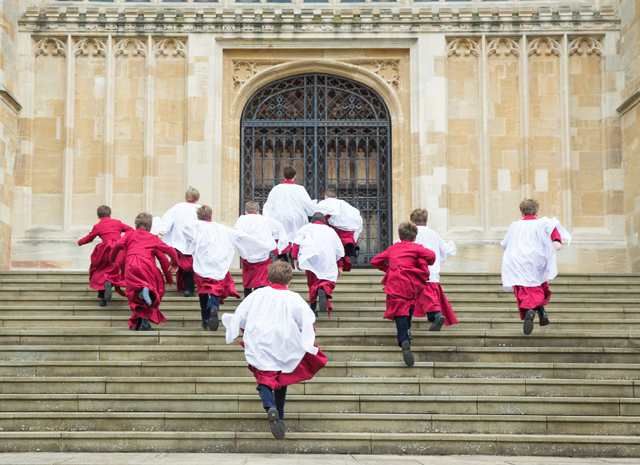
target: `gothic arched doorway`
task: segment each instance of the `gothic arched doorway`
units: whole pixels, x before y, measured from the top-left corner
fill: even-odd
[[[287,78],[268,84],[250,97],[244,109],[241,122],[241,187],[240,198],[241,210],[245,201],[254,200],[263,204],[273,186],[282,181],[282,168],[288,164],[295,165],[298,174],[296,182],[304,186],[312,198],[322,199],[324,190],[329,187],[335,187],[339,197],[361,210],[364,222],[364,228],[358,242],[366,264],[375,255],[391,244],[391,124],[388,110],[380,96],[367,86],[345,78],[322,74],[307,74]]]

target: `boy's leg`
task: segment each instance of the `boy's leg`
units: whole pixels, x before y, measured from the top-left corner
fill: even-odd
[[[207,307],[207,305],[209,298],[209,294],[205,293],[201,293],[203,294],[199,294],[199,300],[201,311],[202,323],[202,327],[206,329],[208,328],[209,321],[210,317],[210,312]]]
[[[408,336],[409,322],[409,316],[396,316],[395,319],[397,330],[397,336],[398,344],[402,349],[403,354],[403,358],[407,366],[414,366],[414,359],[413,355],[410,350],[410,341]]]
[[[193,272],[185,272],[186,277],[186,281],[185,285],[184,294],[185,297],[193,297],[195,296],[194,291],[194,279]]]
[[[99,290],[98,293],[98,297],[100,300],[99,305],[102,306],[106,306],[107,304],[107,302],[105,298],[105,291],[103,290]]]
[[[311,304],[310,303],[310,307],[316,317],[318,317],[318,313],[316,309],[317,309],[317,301]]]
[[[549,324],[549,320],[545,310],[544,306],[539,306],[534,310],[537,310],[539,317],[539,325],[541,326],[545,326]]]
[[[216,332],[219,327],[219,318],[218,314],[221,297],[210,293],[207,305],[207,311],[210,315],[209,322],[209,329]]]
[[[408,318],[408,325],[407,334],[410,341],[414,339],[413,338],[410,330],[412,326],[412,317],[415,309],[413,308],[415,307],[411,307],[410,310],[410,314]]]
[[[520,311],[524,313],[523,331],[525,335],[530,335],[533,330],[533,324],[535,317],[535,310],[531,309],[520,309]]]
[[[434,332],[440,331],[446,320],[446,319],[439,310],[435,312],[427,312],[428,321],[433,322],[428,331],[436,331]]]
[[[286,400],[287,386],[283,386],[278,390],[274,390],[274,398],[276,407],[279,414],[279,418],[282,423],[284,416],[284,408]]]
[[[254,289],[248,288],[244,288],[244,298],[246,298],[250,295],[253,290]]]
[[[320,288],[317,293],[317,300],[319,303],[319,310],[322,312],[327,312],[328,308],[327,299],[327,295],[326,291],[322,288]]]
[[[283,424],[279,417],[279,413],[276,404],[273,390],[268,386],[262,384],[258,384],[257,389],[265,409],[267,413],[271,431],[273,435],[276,439],[284,439],[285,435],[285,429]]]
[[[103,295],[106,301],[110,301],[112,298],[112,285],[110,281],[105,281],[105,288],[104,293]]]

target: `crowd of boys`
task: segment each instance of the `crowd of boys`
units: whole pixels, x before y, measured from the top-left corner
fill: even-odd
[[[111,217],[111,209],[105,205],[98,208],[99,221],[87,236],[78,240],[79,245],[89,243],[99,236],[102,240],[91,254],[90,287],[99,291],[100,306],[106,306],[114,290],[126,296],[132,313],[128,323],[133,330],[151,331],[150,322],[157,324],[167,321],[159,309],[166,284],[173,284],[172,270],[176,273],[177,289],[187,297],[199,296],[203,329],[215,331],[219,328],[219,306],[230,296],[240,298],[229,270],[236,250],[241,258],[244,299],[233,314],[222,315],[228,344],[242,333],[246,359],[254,376],[274,437],[285,438],[284,409],[287,386],[313,377],[328,361],[315,344],[315,320],[319,311],[330,313],[332,292],[343,271],[347,272],[359,255],[358,238],[363,226],[362,216],[356,208],[337,198],[335,189],[326,189],[323,201],[312,200],[302,186],[295,184],[296,172],[292,165],[284,168],[284,182],[272,189],[261,214],[257,202],[248,202],[233,228],[212,221],[212,208],[198,204],[200,192],[190,187],[185,194],[185,201],[174,206],[160,218],[141,212],[135,219],[135,230]],[[431,332],[458,322],[439,282],[441,265],[457,253],[455,243],[445,241],[427,225],[428,211],[416,208],[410,215],[410,220],[399,225],[397,242],[371,259],[371,265],[385,273],[382,282],[387,297],[384,318],[395,321],[398,341],[406,365],[413,366],[411,325],[414,317],[428,317]],[[556,254],[561,248],[563,237],[568,243],[571,238],[556,219],[538,218],[539,206],[535,200],[527,199],[520,204],[522,219],[511,224],[501,244],[504,250],[502,273],[504,291],[514,289],[525,335],[531,334],[536,313],[541,327],[550,324],[545,308],[551,294],[547,283],[557,275]],[[305,272],[309,289],[309,306],[298,294],[287,290],[294,273],[290,261],[296,269]],[[272,264],[270,254],[278,258]]]

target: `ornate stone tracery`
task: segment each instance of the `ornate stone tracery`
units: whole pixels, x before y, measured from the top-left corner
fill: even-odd
[[[400,86],[400,68],[399,61],[395,60],[395,61],[388,60],[386,61],[375,61],[369,64],[362,64],[366,67],[379,76],[390,86],[395,90],[398,90]]]
[[[469,39],[465,38],[460,38],[452,41],[447,44],[447,57],[456,56],[462,56],[460,55],[468,56],[473,55],[477,57],[480,56],[480,48],[478,43],[474,40]]]
[[[586,54],[587,55],[594,55],[602,56],[604,52],[603,46],[601,40],[595,38],[589,37],[580,37],[571,41],[569,45],[569,55],[577,54],[580,55]]]
[[[93,38],[85,38],[77,42],[74,46],[74,56],[84,55],[88,57],[90,53],[93,56],[103,55],[101,56],[106,57],[107,53],[107,48],[106,43],[100,40]],[[94,50],[90,51],[90,46],[93,45],[93,49]]]
[[[553,54],[557,56],[561,56],[561,47],[558,41],[552,38],[543,37],[534,40],[528,44],[528,52],[527,57],[535,54],[539,56],[544,53],[549,56]]]
[[[493,40],[489,42],[487,49],[487,55],[490,56],[493,54],[500,56],[502,55],[507,56],[513,55],[519,58],[520,54],[520,44],[516,41],[512,39],[508,38],[499,38]]]
[[[186,43],[180,40],[173,38],[169,38],[161,40],[155,44],[153,51],[154,57],[162,56],[167,57],[171,55],[176,58],[179,55],[185,58],[187,57],[187,50]],[[173,50],[171,51],[171,47]]]
[[[66,44],[62,41],[56,38],[45,38],[36,42],[34,49],[34,56],[36,57],[40,55],[48,56],[50,53],[54,56],[66,56],[67,51],[66,48]]]
[[[131,53],[132,56],[139,56],[146,57],[147,52],[146,49],[146,45],[141,41],[137,39],[131,38],[127,38],[121,40],[117,42],[113,52],[115,57],[122,55],[126,57]],[[130,44],[133,46],[133,50],[128,50]]]

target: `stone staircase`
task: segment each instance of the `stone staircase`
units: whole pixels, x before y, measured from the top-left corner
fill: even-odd
[[[461,323],[430,334],[427,321],[418,321],[413,328],[415,367],[406,368],[395,340],[395,324],[382,320],[385,299],[380,286],[381,273],[358,269],[344,276],[336,288],[331,320],[322,315],[317,322],[317,342],[330,361],[314,380],[290,387],[286,409],[287,438],[281,442],[273,439],[239,344],[225,345],[223,328],[214,333],[201,330],[198,299],[187,299],[170,290],[160,307],[169,321],[150,333],[129,332],[126,322],[130,313],[125,299],[116,295],[106,308],[97,306],[96,292],[89,289],[87,273],[48,271],[0,272],[0,451],[162,451],[433,454],[640,456],[640,274],[565,274],[550,283],[554,295],[548,308],[552,325],[524,337],[513,294],[502,292],[499,274],[445,274],[441,281]],[[303,274],[296,273],[292,289],[308,296]],[[232,312],[239,302],[231,299],[221,309]]]

